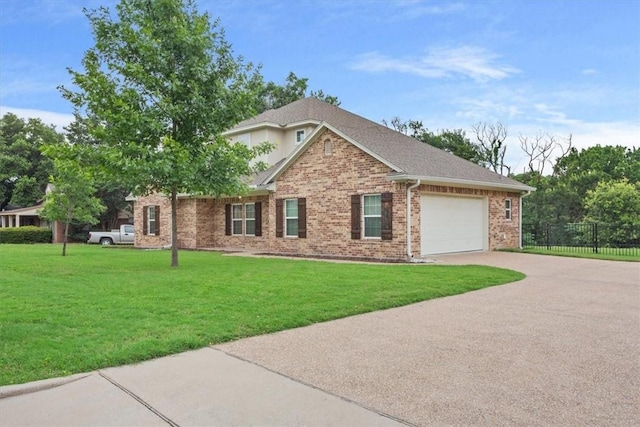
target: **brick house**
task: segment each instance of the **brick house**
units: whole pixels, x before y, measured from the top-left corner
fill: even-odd
[[[521,199],[532,188],[342,109],[312,98],[305,98],[242,122],[225,134],[234,143],[252,144],[270,140],[277,148],[262,159],[273,167],[255,176],[248,195],[219,198],[183,195],[178,199],[178,247],[183,248],[209,248],[233,250],[250,250],[268,253],[382,259],[409,259],[444,253],[520,247]],[[136,247],[170,247],[170,201],[163,195],[154,194],[135,199]]]

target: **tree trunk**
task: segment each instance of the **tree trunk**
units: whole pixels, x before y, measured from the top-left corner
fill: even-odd
[[[67,220],[65,223],[65,228],[63,242],[62,257],[66,256],[66,249],[68,237],[69,223],[70,222],[67,218]]]
[[[171,223],[171,267],[176,268],[178,267],[178,259],[177,236],[177,191],[172,189],[171,194],[171,206],[172,210],[171,215],[172,220]]]

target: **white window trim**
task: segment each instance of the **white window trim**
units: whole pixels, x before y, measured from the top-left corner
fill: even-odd
[[[292,235],[288,234],[288,230],[287,223],[288,225],[288,220],[293,220],[294,218],[297,222],[299,219],[299,211],[297,216],[293,217],[288,217],[287,214],[287,202],[291,201],[295,202],[297,207],[298,199],[296,198],[292,198],[294,199],[285,199],[284,204],[283,202],[284,214],[284,236],[288,238],[297,238],[298,236],[298,232],[294,235]],[[299,222],[298,225],[299,227]]]
[[[157,224],[156,211],[155,206],[148,206],[147,209],[148,209],[147,214],[147,234],[150,235],[155,236],[157,231]],[[153,229],[151,226],[152,222],[153,224]],[[152,216],[152,211],[153,213],[153,219]]]
[[[366,236],[365,218],[379,218],[382,223],[382,208],[381,193],[374,193],[372,194],[363,194],[361,199],[361,203],[362,221],[361,230],[362,228],[362,238],[364,239],[381,240],[382,236],[382,229],[380,236]],[[365,215],[365,198],[370,196],[380,196],[380,215]]]
[[[244,217],[244,209],[242,204],[236,203],[237,204],[232,204],[231,211],[232,220],[231,225],[231,231],[233,236],[243,236],[244,228],[244,223],[243,225]],[[240,218],[237,218],[233,215],[235,215],[235,209],[234,209],[236,206],[240,206]],[[240,224],[240,229],[241,229],[240,233],[236,233],[235,226],[235,225],[238,221]]]
[[[306,136],[306,132],[303,128],[302,130],[296,130],[295,133],[295,141],[296,145],[297,145],[303,142]],[[298,140],[298,135],[301,135],[301,138],[299,139]]]
[[[255,208],[255,203],[246,203],[244,206],[244,228],[245,236],[255,236],[256,213]],[[254,214],[253,218],[248,218],[247,215],[246,207],[250,205],[254,206]],[[252,234],[247,233],[248,228],[247,224],[249,221],[253,221],[254,225],[254,233]]]
[[[512,220],[512,200],[510,199],[505,199],[505,220],[510,221]]]

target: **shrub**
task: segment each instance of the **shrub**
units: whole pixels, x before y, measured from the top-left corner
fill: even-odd
[[[42,243],[51,243],[52,239],[52,233],[51,229],[32,226],[23,226],[25,227],[7,228],[0,228],[0,244],[5,243],[21,244]]]

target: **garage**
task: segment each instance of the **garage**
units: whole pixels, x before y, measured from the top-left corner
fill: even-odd
[[[421,254],[425,255],[484,250],[488,248],[488,219],[487,198],[462,197],[435,195],[421,195]]]

